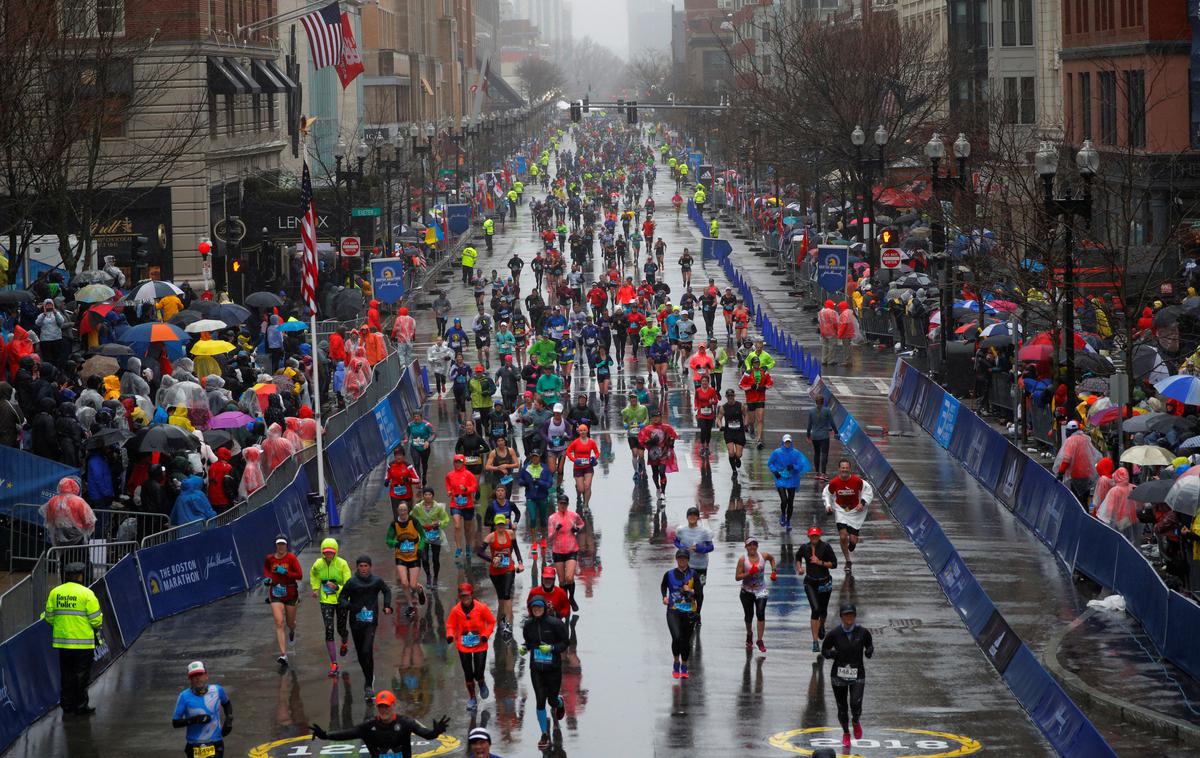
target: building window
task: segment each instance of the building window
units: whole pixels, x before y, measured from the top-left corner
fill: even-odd
[[[261,94],[252,94],[252,107],[254,130],[258,131],[262,130]]]
[[[1127,129],[1129,146],[1136,148],[1146,148],[1146,122],[1145,75],[1143,70],[1131,70],[1125,72],[1125,84],[1127,104]]]
[[[217,94],[209,92],[207,97],[208,105],[208,130],[210,138],[216,138],[218,127],[217,110]]]
[[[273,131],[276,127],[277,121],[275,102],[275,96],[272,94],[265,95],[267,105],[268,121],[268,129]]]
[[[1088,21],[1087,16],[1088,8],[1088,4],[1087,0],[1074,0],[1075,4],[1075,33],[1080,34],[1088,32]]]
[[[1117,144],[1117,92],[1115,72],[1099,72],[1100,141],[1104,144],[1111,145]]]
[[[226,135],[233,136],[236,124],[235,107],[235,95],[225,95],[225,117]]]
[[[1113,0],[1096,0],[1096,31],[1109,31],[1113,29]]]
[[[1019,99],[1017,78],[1013,77],[1005,77],[1003,80],[1003,111],[1002,115],[1004,124],[1009,125],[1017,123]]]
[[[979,21],[979,31],[980,35],[978,44],[982,46],[992,47],[992,26],[989,13],[989,7],[988,0],[979,0],[978,5]]]
[[[59,11],[59,27],[67,36],[82,37],[119,37],[124,35],[124,0],[60,0],[58,7]]]
[[[1061,10],[1062,16],[1062,29],[1064,34],[1071,34],[1073,30],[1072,27],[1072,4],[1073,0],[1062,0],[1062,6]]]
[[[1036,109],[1034,77],[1020,77],[1020,123],[1025,124],[1033,124],[1036,120]]]
[[[1016,35],[1015,0],[1001,0],[1001,45],[1007,47],[1016,45]]]
[[[1073,74],[1067,73],[1065,78],[1064,95],[1064,105],[1065,121],[1064,128],[1068,142],[1075,142],[1079,141],[1075,132],[1074,87],[1074,79]]]
[[[1091,93],[1091,80],[1090,73],[1079,73],[1082,139],[1090,139],[1092,136],[1092,116]]]
[[[1003,120],[1005,124],[1031,124],[1035,122],[1035,90],[1033,77],[1004,77],[1003,82]]]
[[[1032,0],[1020,0],[1019,9],[1019,41],[1020,45],[1027,46],[1033,45],[1033,13]]]

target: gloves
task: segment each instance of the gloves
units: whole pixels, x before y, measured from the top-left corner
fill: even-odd
[[[444,734],[448,729],[450,721],[448,716],[442,716],[434,721],[432,726],[437,735]]]
[[[518,649],[519,655],[524,656],[529,653],[528,649],[524,645],[520,645]]]
[[[751,565],[746,573],[749,575],[753,575],[759,572],[759,565]]]
[[[314,723],[309,726],[314,739],[319,739],[324,740],[328,739],[326,731],[317,724]]]
[[[192,717],[187,720],[190,725],[202,725],[211,722],[212,718],[209,714],[201,714]]]
[[[226,720],[221,729],[221,733],[222,737],[228,736],[233,730],[233,717],[229,716]]]
[[[538,646],[538,650],[544,654],[549,654],[552,650],[552,645],[544,643]]]
[[[447,645],[453,644],[453,637],[448,635],[445,639]]]
[[[277,564],[274,570],[277,574],[286,575],[287,573],[287,568],[282,564]]]

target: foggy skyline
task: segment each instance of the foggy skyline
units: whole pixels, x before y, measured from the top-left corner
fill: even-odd
[[[577,39],[589,36],[621,57],[627,60],[629,50],[627,0],[574,0],[571,5],[573,17],[573,35]]]

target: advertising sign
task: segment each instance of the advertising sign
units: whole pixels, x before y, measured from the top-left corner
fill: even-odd
[[[847,283],[849,250],[848,246],[834,246],[820,245],[817,251],[817,283],[823,289],[832,293],[844,292]]]

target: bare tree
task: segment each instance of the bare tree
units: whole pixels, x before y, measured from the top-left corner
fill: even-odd
[[[564,73],[563,88],[570,99],[580,99],[590,92],[594,100],[601,97],[615,97],[624,83],[625,62],[610,49],[598,43],[588,36],[578,39],[573,39],[556,51],[556,59]]]
[[[669,83],[672,72],[671,62],[663,52],[658,50],[644,50],[630,61],[626,66],[625,79],[634,83],[638,95],[644,94],[648,95],[660,93]]]
[[[539,99],[547,93],[562,87],[565,79],[562,69],[556,63],[537,57],[532,56],[521,61],[516,70],[517,77],[521,80],[523,92],[527,100],[531,102]]]

